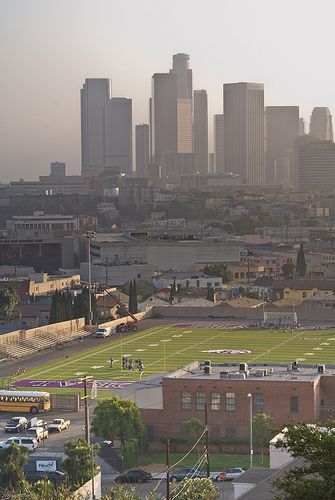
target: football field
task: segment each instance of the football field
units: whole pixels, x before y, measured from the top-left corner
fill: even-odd
[[[90,349],[69,357],[65,356],[46,364],[42,363],[37,367],[14,379],[13,381],[22,379],[26,381],[75,380],[83,374],[91,374],[95,380],[132,382],[140,379],[141,374],[134,360],[141,359],[144,367],[143,377],[154,374],[173,370],[195,360],[210,360],[214,363],[241,362],[256,363],[282,363],[297,360],[301,363],[316,363],[335,364],[335,330],[306,330],[284,331],[258,330],[206,323],[173,324],[161,325],[132,334],[117,338],[96,339],[96,347]],[[134,361],[133,370],[122,369],[122,355]]]

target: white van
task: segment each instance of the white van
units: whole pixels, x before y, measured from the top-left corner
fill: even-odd
[[[5,441],[1,441],[0,444],[0,448],[8,448],[14,443],[19,446],[23,446],[27,448],[29,451],[33,451],[38,448],[38,444],[36,438],[32,437],[11,437]]]
[[[110,336],[114,333],[114,329],[113,331],[112,327],[100,327],[96,330],[95,337],[98,338],[104,338]]]

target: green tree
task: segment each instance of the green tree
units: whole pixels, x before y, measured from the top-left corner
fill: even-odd
[[[76,318],[85,317],[86,324],[90,323],[89,322],[89,291],[88,287],[83,287],[82,292],[75,297],[73,308],[73,317]],[[93,324],[96,324],[97,318],[98,317],[97,312],[96,295],[91,291],[91,304],[93,316]]]
[[[296,272],[299,277],[302,278],[305,276],[307,266],[305,258],[304,253],[303,243],[301,243],[298,252],[296,262]]]
[[[295,266],[294,265],[292,261],[292,259],[289,259],[281,268],[283,275],[283,276],[285,279],[289,279],[293,277],[294,275]]]
[[[177,499],[198,500],[213,500],[221,498],[221,493],[219,489],[215,488],[210,478],[195,478],[193,479],[189,478],[182,481],[172,490],[171,495],[171,500]]]
[[[129,295],[128,308],[129,312],[132,312],[133,306],[133,283],[131,279],[129,286]]]
[[[134,277],[133,284],[133,311],[131,311],[133,314],[138,313],[138,308],[137,291],[137,287],[135,278]]]
[[[233,279],[233,275],[226,264],[209,264],[204,267],[203,272],[208,275],[211,276],[217,276],[222,278],[224,284],[232,281]]]
[[[253,417],[253,438],[254,446],[262,449],[262,465],[264,462],[264,448],[268,448],[269,442],[276,432],[276,428],[274,419],[270,416],[266,414],[258,414]]]
[[[173,285],[170,286],[169,301],[170,303],[174,303],[173,302],[175,296],[175,293]]]
[[[144,500],[144,496],[136,492],[135,487],[131,486],[120,485],[116,485],[111,491],[105,494],[102,498],[102,500]],[[152,491],[145,496],[145,500],[162,500],[166,497]]]
[[[64,449],[66,456],[62,463],[63,469],[67,474],[69,483],[71,488],[74,489],[78,488],[90,479],[92,475],[92,450],[90,445],[83,439],[79,438],[74,440],[65,442]],[[99,452],[99,445],[93,445],[93,457]],[[98,469],[94,461],[94,469],[96,474]]]
[[[4,448],[0,449],[0,467],[2,488],[15,491],[21,491],[24,489],[26,481],[23,469],[24,464],[28,462],[28,452],[27,448],[13,444],[8,448]]]
[[[123,446],[128,439],[137,438],[140,442],[145,440],[146,433],[144,424],[139,410],[135,403],[130,400],[124,400],[118,397],[114,396],[98,403],[94,410],[94,415],[92,421],[92,430],[96,435],[112,441],[116,437],[120,439]]]
[[[277,497],[278,498],[288,500],[333,500],[335,496],[334,467],[335,457],[335,435],[334,428],[335,422],[331,421],[324,427],[310,426],[304,423],[298,424],[288,424],[282,439],[277,442],[276,447],[286,449],[294,457],[302,458],[305,460],[301,466],[297,466],[290,469],[277,480],[274,485],[285,494]]]
[[[208,286],[207,289],[207,297],[206,295],[207,300],[214,302],[214,290],[212,286]]]
[[[5,318],[7,322],[21,315],[20,314],[17,308],[18,302],[19,304],[19,299],[15,289],[11,286],[7,286],[0,289],[0,315]]]
[[[205,430],[205,426],[203,422],[201,422],[198,418],[192,417],[192,418],[188,420],[183,422],[181,429],[181,433],[182,437],[186,438],[188,443],[191,444],[198,440],[201,435],[204,431]],[[203,436],[202,442],[204,441],[204,437]]]

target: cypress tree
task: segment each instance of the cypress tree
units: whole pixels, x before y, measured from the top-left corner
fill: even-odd
[[[207,297],[206,295],[207,300],[214,302],[214,290],[212,286],[208,286],[207,289]]]
[[[304,254],[303,243],[301,243],[298,251],[296,263],[296,271],[299,277],[302,278],[305,276],[307,266]]]
[[[128,308],[129,312],[133,313],[133,283],[131,279],[129,286],[129,293]]]
[[[136,281],[134,277],[133,284],[133,311],[131,311],[133,314],[138,312],[138,308],[137,293]]]

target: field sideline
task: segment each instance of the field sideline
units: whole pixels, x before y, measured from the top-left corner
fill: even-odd
[[[302,363],[313,363],[335,364],[335,331],[327,330],[295,330],[293,333],[267,330],[261,330],[221,328],[196,328],[185,325],[161,325],[117,339],[109,338],[96,340],[96,347],[87,350],[69,357],[65,356],[57,360],[39,366],[12,380],[26,379],[49,380],[72,380],[78,378],[79,373],[88,373],[98,380],[115,380],[129,382],[140,379],[140,374],[135,365],[133,372],[121,369],[121,355],[125,354],[129,358],[135,360],[140,358],[144,365],[144,376],[173,370],[195,360],[201,361],[209,359],[213,362],[233,362],[240,361],[252,363],[283,363],[297,359]],[[251,351],[244,353],[222,354],[203,352],[211,350]],[[113,358],[113,368],[110,367],[110,358]]]

